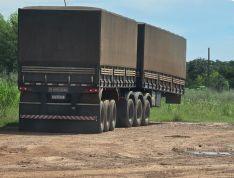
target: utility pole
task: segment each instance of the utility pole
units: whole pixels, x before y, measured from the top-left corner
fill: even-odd
[[[64,4],[66,8],[67,5],[66,0],[64,0]]]
[[[207,71],[207,76],[208,84],[207,82],[209,88],[210,83],[210,48],[208,48],[208,58]]]

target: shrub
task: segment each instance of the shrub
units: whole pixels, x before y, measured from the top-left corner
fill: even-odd
[[[5,117],[8,111],[12,110],[16,110],[15,109],[18,105],[19,98],[19,94],[18,89],[16,83],[13,78],[7,78],[1,77],[0,80],[0,117]]]
[[[234,123],[234,91],[217,92],[212,90],[191,89],[187,89],[185,94],[182,98],[182,104],[178,105],[165,104],[165,101],[163,100],[160,108],[156,108],[152,109],[151,116],[152,120],[159,121],[177,121],[200,122],[225,122]]]

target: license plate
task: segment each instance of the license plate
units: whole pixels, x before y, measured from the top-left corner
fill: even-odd
[[[66,87],[49,87],[48,90],[48,92],[53,93],[55,93],[58,92],[56,93],[60,92],[64,92],[64,93],[68,92],[68,88]]]
[[[66,95],[51,95],[51,99],[56,100],[62,100],[66,99]]]

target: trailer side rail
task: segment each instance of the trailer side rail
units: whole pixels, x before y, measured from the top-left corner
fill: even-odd
[[[100,87],[111,88],[116,87],[127,88],[131,88],[136,87],[136,69],[121,67],[102,66],[100,70]]]
[[[160,73],[156,72],[148,71],[144,71],[143,76],[143,80],[142,87],[146,89],[150,89],[159,91],[172,93],[177,94],[184,94],[185,84],[185,80],[181,78],[174,76]]]

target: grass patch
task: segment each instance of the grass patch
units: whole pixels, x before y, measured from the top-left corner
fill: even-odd
[[[11,124],[9,125],[18,123],[18,109],[19,97],[19,93],[16,82],[16,75],[11,75],[9,76],[0,76],[0,127],[4,127],[6,125]]]
[[[162,100],[161,108],[156,108],[152,109],[151,113],[151,117],[153,121],[172,121],[179,122],[177,121],[190,122],[219,122],[234,123],[234,91],[218,93],[218,92],[207,90],[199,90],[187,89],[185,94],[182,99],[182,104],[178,105],[165,104],[165,100]]]
[[[0,128],[7,126],[18,126],[18,119],[0,119]]]

